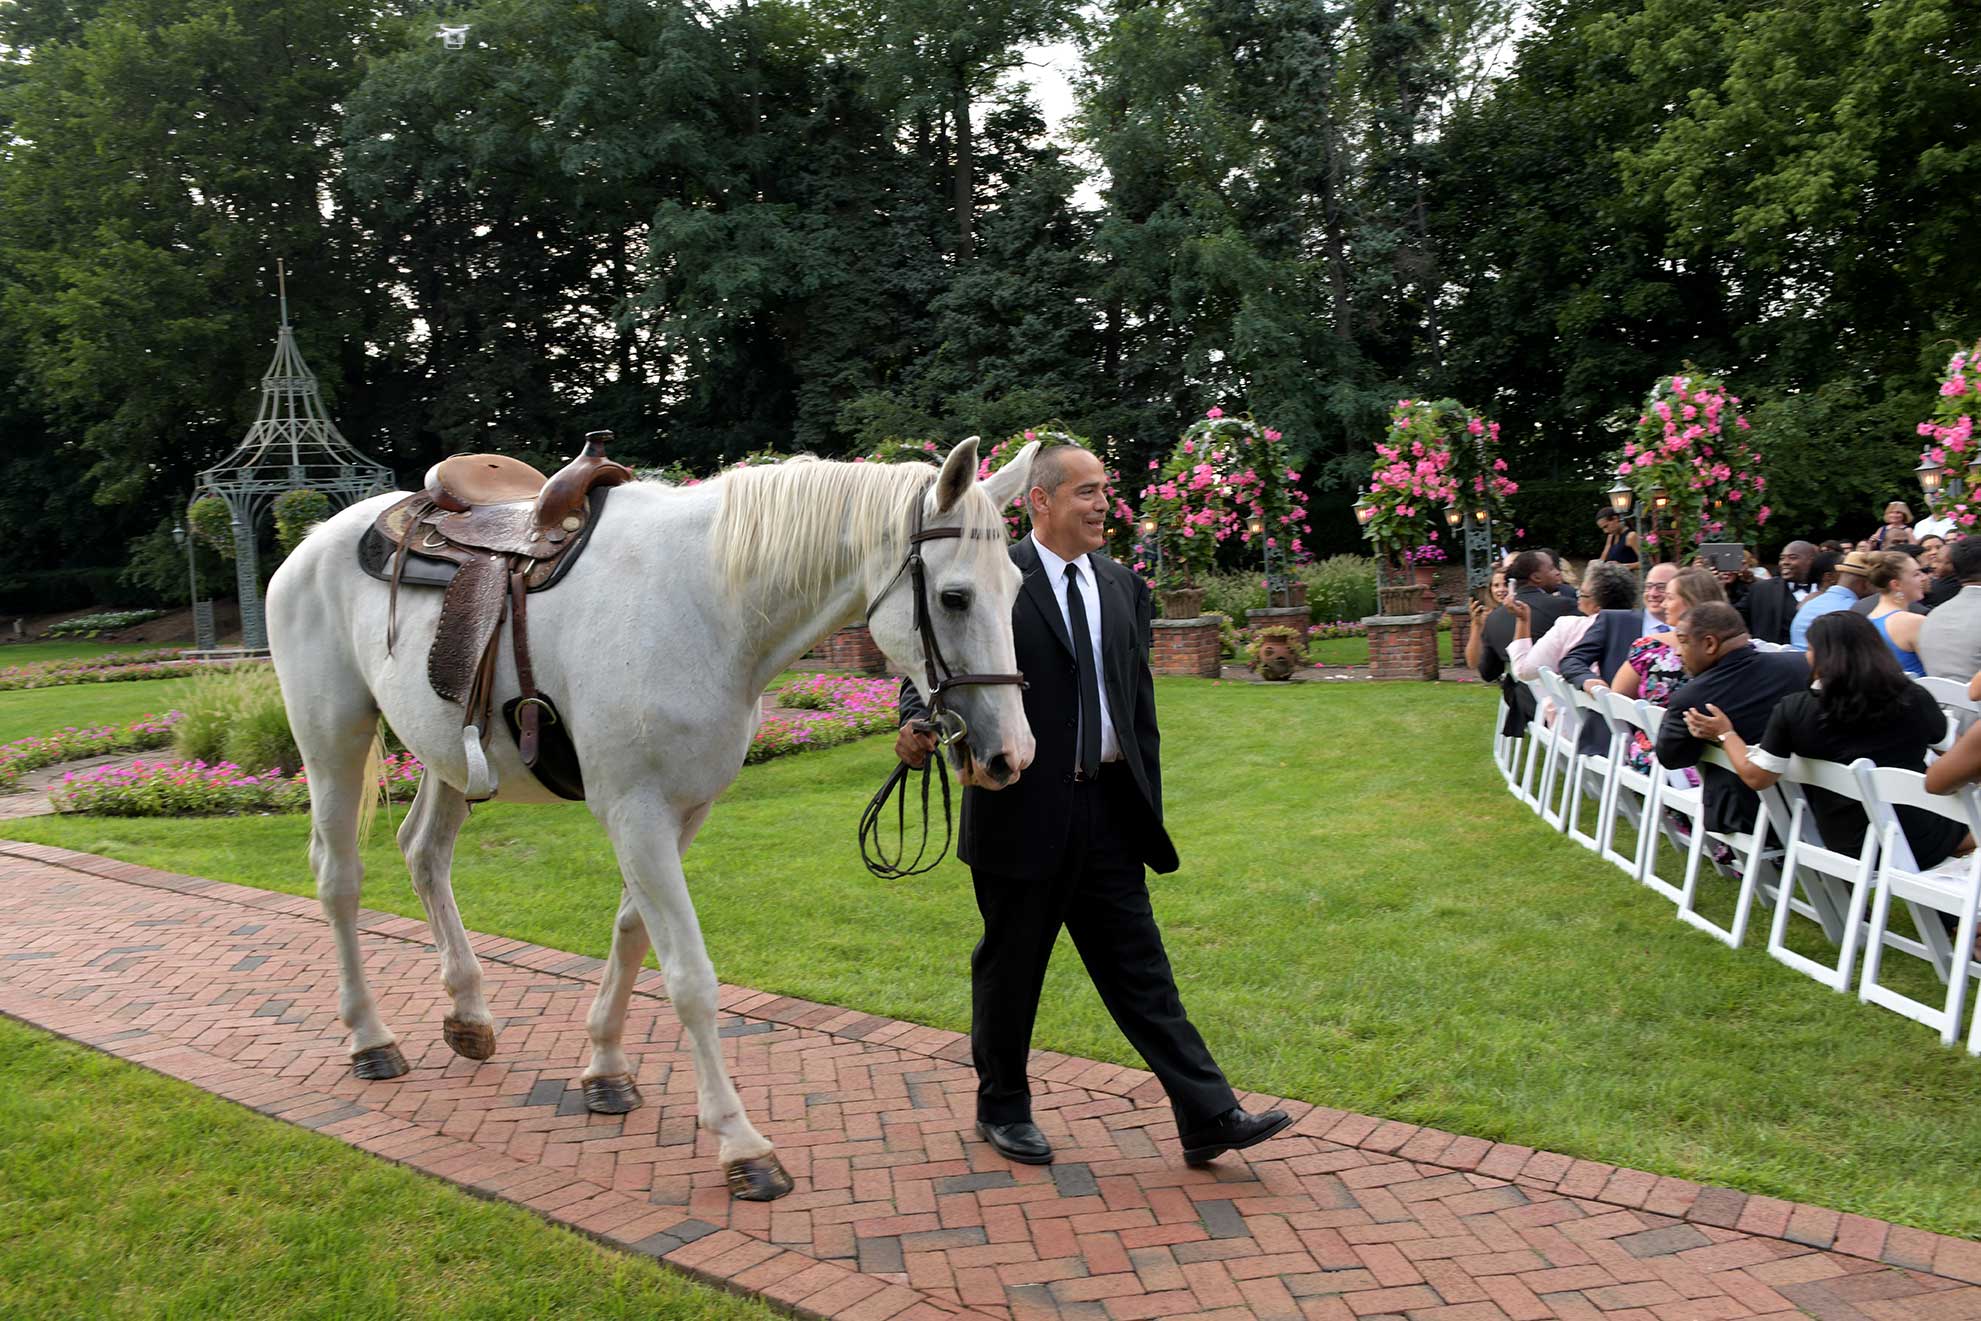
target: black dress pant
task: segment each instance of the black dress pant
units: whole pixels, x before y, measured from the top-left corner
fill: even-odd
[[[1100,996],[1121,1031],[1164,1085],[1182,1132],[1193,1132],[1238,1104],[1235,1095],[1185,1013],[1152,911],[1142,863],[1124,833],[1142,816],[1133,777],[1118,763],[1110,763],[1096,782],[1069,784],[1074,806],[1065,855],[1057,873],[1033,878],[1009,877],[977,868],[971,873],[985,932],[972,957],[972,1049],[979,1080],[977,1118],[1001,1125],[1030,1119],[1027,1061],[1043,980],[1058,932],[1065,925]]]

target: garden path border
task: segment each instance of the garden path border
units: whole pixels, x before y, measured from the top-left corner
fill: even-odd
[[[865,1321],[964,1315],[1128,1318],[1178,1314],[1432,1321],[1537,1321],[1549,1317],[1661,1321],[1814,1314],[1828,1321],[1944,1321],[1981,1316],[1981,1244],[1850,1214],[1251,1093],[1247,1105],[1283,1104],[1297,1119],[1289,1134],[1204,1172],[1182,1166],[1159,1085],[1143,1070],[1035,1051],[1036,1113],[1061,1156],[1053,1167],[1011,1167],[972,1135],[968,1040],[961,1035],[739,987],[721,988],[722,1023],[739,1089],[799,1182],[797,1194],[774,1204],[732,1203],[722,1185],[710,1138],[694,1129],[692,1078],[659,973],[642,973],[628,1030],[649,1105],[623,1118],[589,1115],[575,1086],[599,960],[500,937],[475,935],[502,1038],[496,1059],[479,1065],[452,1056],[434,1028],[445,1008],[425,923],[369,910],[360,913],[366,964],[415,1072],[393,1083],[351,1079],[338,1026],[330,933],[314,900],[185,876],[57,848],[0,840],[0,1012],[486,1195],[515,1202],[556,1223],[806,1315]]]

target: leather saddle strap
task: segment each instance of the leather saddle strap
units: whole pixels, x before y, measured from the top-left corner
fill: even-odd
[[[466,723],[481,729],[484,742],[488,738],[492,724],[496,664],[499,650],[503,620],[499,615],[488,635],[465,706],[467,717]],[[502,613],[507,614],[507,601],[498,596],[497,600],[503,600]]]
[[[525,765],[532,768],[536,765],[539,748],[539,725],[542,707],[534,682],[528,642],[526,607],[529,571],[527,567],[512,570],[510,577],[510,605],[514,656],[521,699],[516,709],[519,730],[518,751]]]
[[[387,647],[388,657],[393,654],[396,635],[396,604],[399,587],[405,566],[409,556],[412,539],[419,526],[423,510],[416,507],[409,511],[396,545],[393,568],[389,590],[388,611]]]

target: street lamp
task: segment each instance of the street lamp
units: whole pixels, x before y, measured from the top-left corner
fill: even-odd
[[[1927,456],[1922,456],[1920,463],[1914,470],[1914,475],[1920,486],[1923,494],[1930,498],[1939,492],[1944,478],[1944,471],[1941,465],[1935,463]]]
[[[1460,527],[1464,520],[1464,510],[1455,502],[1446,506],[1444,516],[1448,526],[1454,529]]]
[[[1162,581],[1162,544],[1156,535],[1159,528],[1158,520],[1153,511],[1142,515],[1138,522],[1138,529],[1144,537],[1148,538],[1154,547],[1155,557],[1155,579],[1159,585]]]
[[[1608,490],[1607,495],[1610,506],[1619,515],[1627,515],[1631,512],[1634,502],[1634,491],[1619,478],[1615,485]]]
[[[1660,485],[1654,487],[1650,494],[1651,503],[1654,511],[1662,512],[1668,509],[1670,504],[1670,494],[1664,486]]]
[[[1366,529],[1376,513],[1376,506],[1369,501],[1366,495],[1362,495],[1355,503],[1353,507],[1358,524]]]

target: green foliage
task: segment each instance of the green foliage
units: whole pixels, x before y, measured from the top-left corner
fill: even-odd
[[[1307,585],[1310,617],[1316,622],[1357,621],[1377,613],[1377,568],[1374,558],[1349,555],[1339,555],[1297,568],[1298,577]]]
[[[192,501],[185,509],[185,523],[199,543],[225,561],[231,562],[235,555],[231,511],[225,500],[217,496],[207,495]]]
[[[1204,574],[1194,584],[1204,591],[1203,611],[1208,614],[1219,614],[1230,620],[1242,621],[1247,618],[1247,610],[1264,608],[1267,603],[1267,593],[1263,578],[1258,571],[1240,571]]]
[[[50,638],[69,637],[94,638],[103,632],[123,629],[161,617],[164,612],[156,609],[139,609],[95,613],[66,619],[48,627],[44,634]]]
[[[278,547],[284,557],[293,552],[313,526],[329,518],[334,510],[329,497],[321,491],[305,489],[291,489],[275,498],[272,508]]]
[[[279,684],[272,666],[238,668],[225,673],[198,675],[182,704],[184,718],[174,730],[174,751],[181,760],[231,764],[255,772],[278,768],[291,772],[302,768],[302,761],[290,730]]]

